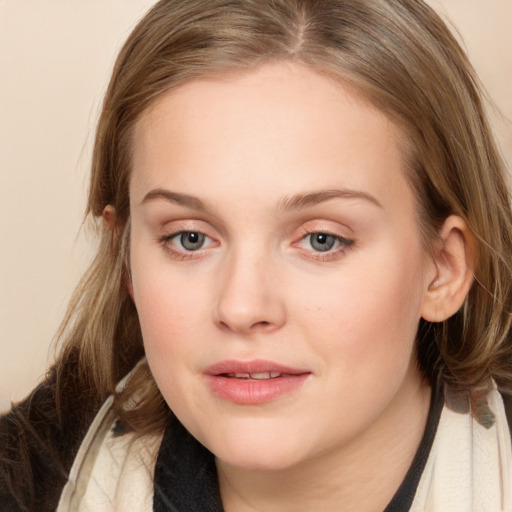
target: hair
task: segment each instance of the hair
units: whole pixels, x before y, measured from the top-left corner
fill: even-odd
[[[300,63],[348,84],[395,123],[407,137],[406,159],[408,176],[418,202],[418,222],[424,240],[433,240],[446,217],[454,213],[466,222],[475,244],[474,283],[462,308],[445,322],[432,324],[421,320],[418,335],[418,361],[428,378],[438,375],[457,385],[471,388],[484,383],[491,377],[504,387],[512,385],[511,290],[512,218],[504,163],[496,146],[483,108],[481,87],[463,50],[440,17],[421,0],[160,0],[137,25],[120,51],[104,100],[95,139],[87,214],[95,220],[100,234],[97,255],[76,290],[60,331],[62,346],[57,365],[74,353],[78,359],[78,380],[102,399],[114,392],[117,381],[133,368],[144,352],[137,312],[128,293],[130,213],[129,206],[132,128],[145,110],[163,93],[195,79],[251,70],[266,63],[284,61]],[[161,428],[170,412],[154,382],[146,362],[138,365],[125,389],[116,394],[115,403],[119,414],[134,431],[146,432]],[[102,212],[109,205],[116,210],[116,227],[111,229],[101,223]]]

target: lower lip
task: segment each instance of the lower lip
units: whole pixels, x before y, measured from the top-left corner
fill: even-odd
[[[254,405],[266,403],[293,392],[299,388],[306,380],[310,374],[306,373],[305,374],[289,375],[278,377],[271,379],[259,380],[232,378],[216,375],[207,375],[208,383],[214,394],[225,400],[239,404],[250,405]]]

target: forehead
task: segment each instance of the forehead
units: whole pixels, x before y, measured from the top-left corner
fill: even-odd
[[[146,110],[135,126],[133,141],[133,164],[131,182],[131,196],[134,201],[142,200],[144,193],[153,188],[171,186],[181,192],[194,191],[195,195],[218,193],[219,201],[230,192],[238,194],[241,199],[254,200],[295,193],[318,188],[356,188],[381,195],[385,201],[393,202],[405,185],[401,148],[402,133],[388,118],[343,83],[298,64],[276,63],[242,74],[189,82],[163,95]]]

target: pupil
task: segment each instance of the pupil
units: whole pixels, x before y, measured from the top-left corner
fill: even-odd
[[[183,247],[188,250],[195,250],[199,249],[202,245],[204,241],[204,237],[201,233],[193,232],[186,232],[181,234],[180,241]]]
[[[335,238],[331,235],[323,233],[317,233],[312,235],[311,244],[314,249],[318,251],[328,251],[334,246],[335,242]]]

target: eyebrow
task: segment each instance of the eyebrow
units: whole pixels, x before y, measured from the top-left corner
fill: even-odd
[[[348,189],[327,189],[304,194],[297,194],[285,199],[281,200],[279,204],[279,209],[283,211],[298,210],[308,208],[333,199],[361,199],[369,202],[380,208],[383,208],[382,204],[373,196],[365,192]]]
[[[141,203],[142,204],[159,199],[175,204],[197,210],[206,212],[208,209],[200,199],[189,195],[158,188],[147,193]]]
[[[292,196],[281,199],[278,204],[278,210],[285,212],[295,210],[305,209],[333,199],[361,199],[369,202],[380,208],[383,208],[382,204],[373,196],[365,192],[347,189],[328,189],[302,194],[296,194]],[[205,204],[198,198],[190,195],[174,192],[165,189],[157,188],[147,193],[141,203],[142,204],[158,199],[199,211],[205,212],[209,211]]]

